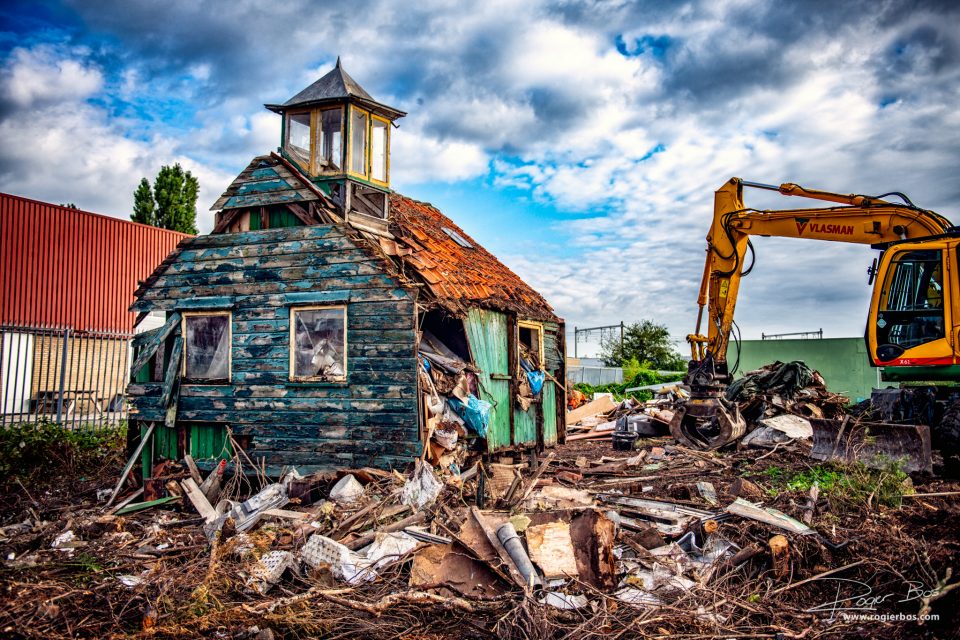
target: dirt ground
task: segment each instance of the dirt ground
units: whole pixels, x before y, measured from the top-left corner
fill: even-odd
[[[343,585],[323,570],[291,573],[264,595],[250,589],[243,577],[247,561],[232,552],[230,538],[211,546],[190,506],[156,508],[123,516],[107,516],[96,493],[114,484],[120,469],[119,455],[88,477],[61,478],[51,469],[46,486],[12,484],[1,497],[0,636],[15,638],[107,637],[214,638],[555,638],[704,637],[745,638],[959,638],[960,580],[960,495],[923,495],[960,491],[960,481],[914,478],[914,494],[886,506],[884,494],[858,496],[856,484],[821,493],[810,520],[816,535],[796,535],[744,518],[720,518],[714,535],[735,544],[742,553],[716,567],[696,588],[662,592],[659,605],[633,604],[580,584],[591,605],[566,611],[540,604],[540,595],[503,584],[496,595],[467,597],[437,584],[435,589],[408,589],[410,562],[397,562],[372,582],[358,586]],[[646,455],[641,468],[594,472],[605,460],[624,461],[624,453],[613,450],[608,440],[575,442],[560,447],[540,484],[559,484],[558,472],[569,471],[563,482],[577,489],[622,493],[719,512],[734,499],[730,489],[738,478],[747,478],[762,491],[752,499],[800,520],[808,504],[808,488],[802,481],[824,471],[799,444],[771,451],[691,452],[662,439],[639,442]],[[469,485],[459,492],[448,489],[426,518],[454,528],[474,502]],[[257,549],[293,549],[302,543],[302,532],[281,522],[255,530],[250,537]],[[768,541],[780,532],[790,540],[787,574],[776,575]],[[697,490],[697,481],[713,483],[720,507],[711,505]],[[67,530],[73,532],[72,549],[50,547]],[[620,529],[617,543],[637,547],[635,533]],[[367,488],[372,500],[391,491],[386,482]],[[819,476],[827,482],[848,473],[831,467],[836,476]],[[909,618],[923,613],[939,619],[920,621]],[[866,615],[869,619],[851,620],[848,615]]]

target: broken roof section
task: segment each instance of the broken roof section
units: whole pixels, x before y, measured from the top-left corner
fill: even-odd
[[[344,70],[338,57],[335,68],[301,91],[281,105],[271,104],[263,105],[268,109],[277,113],[283,113],[288,110],[296,108],[304,108],[351,99],[375,112],[393,119],[405,116],[406,112],[400,111],[377,101],[368,93]]]
[[[559,321],[547,301],[529,285],[432,205],[414,200],[394,192],[391,197],[391,232],[396,236],[395,240],[380,239],[381,246],[388,255],[394,255],[413,268],[426,283],[440,305],[458,314],[465,313],[470,307],[481,307],[514,312],[523,317],[540,320]]]

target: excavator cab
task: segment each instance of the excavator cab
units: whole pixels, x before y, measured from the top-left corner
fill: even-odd
[[[960,285],[957,281],[959,238],[939,237],[894,244],[886,250],[880,261],[874,287],[866,333],[868,351],[874,365],[892,369],[910,366],[910,376],[916,379],[919,372],[916,367],[930,368],[931,379],[939,378],[945,374],[956,379],[957,372],[939,371],[959,364],[956,354],[960,328],[956,323],[960,316],[956,307],[959,302],[951,292],[960,291]]]

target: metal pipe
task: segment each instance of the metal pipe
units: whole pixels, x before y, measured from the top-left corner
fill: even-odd
[[[528,586],[542,587],[542,580],[533,565],[512,523],[507,522],[497,528],[497,535],[498,539],[504,547]]]
[[[775,191],[780,191],[781,187],[778,185],[773,185],[762,183],[741,180],[741,185],[748,187],[761,189]]]

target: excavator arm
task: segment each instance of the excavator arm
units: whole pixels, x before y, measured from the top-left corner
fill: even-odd
[[[725,400],[723,395],[732,373],[727,367],[727,354],[741,278],[753,267],[746,267],[747,254],[751,249],[750,237],[754,235],[801,238],[882,246],[892,243],[942,234],[951,227],[950,221],[934,212],[917,208],[903,194],[896,194],[904,203],[889,202],[881,197],[839,194],[807,189],[795,184],[767,185],[733,178],[716,191],[713,220],[707,238],[706,256],[698,300],[699,308],[695,333],[687,336],[693,354],[686,379],[692,390],[691,399],[674,416],[670,431],[683,443],[701,448],[715,449],[742,436],[746,426],[735,406]],[[833,203],[840,206],[801,209],[759,210],[743,207],[743,187],[776,191],[785,196],[798,196]]]

